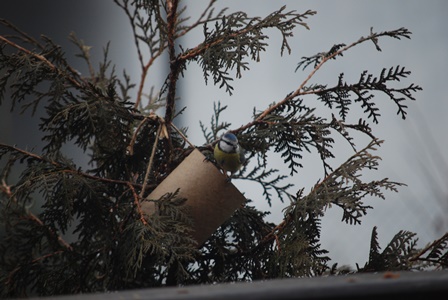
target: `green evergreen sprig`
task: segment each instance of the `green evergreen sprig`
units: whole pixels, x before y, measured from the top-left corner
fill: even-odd
[[[373,92],[380,91],[386,94],[390,99],[394,101],[398,108],[397,114],[401,115],[404,120],[406,118],[406,114],[407,105],[403,104],[406,99],[415,100],[412,93],[422,89],[421,87],[412,84],[405,88],[394,88],[387,85],[392,81],[398,81],[410,75],[410,71],[406,71],[404,67],[397,66],[391,68],[387,71],[385,67],[381,72],[379,77],[375,77],[371,74],[368,74],[367,71],[363,71],[358,82],[354,84],[347,84],[343,79],[344,74],[340,73],[337,86],[330,88],[323,87],[322,89],[316,92],[318,99],[331,108],[335,107],[339,112],[340,117],[345,120],[348,114],[350,105],[354,102],[360,103],[362,108],[367,115],[367,117],[372,119],[374,123],[378,123],[380,115],[378,108],[373,100],[374,96]],[[352,100],[351,92],[357,97]]]
[[[293,11],[288,12],[284,12],[285,6],[275,12],[264,18],[250,17],[244,12],[238,12],[224,16],[220,21],[215,23],[214,29],[209,29],[206,22],[204,25],[204,42],[192,49],[188,50],[179,57],[180,62],[191,60],[196,60],[202,68],[206,84],[210,75],[215,85],[218,85],[231,95],[233,88],[230,83],[233,79],[228,71],[236,69],[236,78],[241,78],[242,72],[249,69],[249,64],[244,60],[248,58],[256,62],[260,61],[260,53],[266,50],[268,36],[263,32],[267,29],[276,28],[282,35],[281,55],[286,50],[291,51],[288,41],[288,38],[292,37],[292,31],[298,24],[307,28],[309,27],[302,21],[316,13],[310,10],[302,14],[297,13]]]

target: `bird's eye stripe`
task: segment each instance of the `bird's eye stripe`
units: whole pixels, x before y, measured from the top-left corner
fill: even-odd
[[[224,140],[221,141],[225,142],[225,143],[230,146],[234,146],[234,144],[228,141]]]

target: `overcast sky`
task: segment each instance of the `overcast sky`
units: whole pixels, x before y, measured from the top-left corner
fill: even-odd
[[[446,179],[448,172],[446,146],[448,104],[443,89],[446,85],[448,64],[447,1],[315,1],[218,1],[218,7],[229,7],[229,12],[244,11],[250,16],[265,16],[286,4],[288,9],[303,12],[310,9],[318,12],[307,20],[310,30],[298,27],[291,42],[292,54],[280,56],[280,33],[271,30],[268,51],[262,54],[260,63],[250,63],[251,70],[243,73],[243,78],[234,82],[234,94],[230,96],[210,83],[205,87],[199,67],[191,63],[181,82],[183,105],[187,106],[182,125],[189,127],[189,139],[198,146],[204,143],[198,119],[208,124],[213,110],[213,101],[220,101],[230,107],[223,116],[235,129],[249,122],[254,107],[262,111],[271,103],[283,99],[286,94],[296,89],[307,76],[307,72],[294,72],[295,66],[302,56],[308,56],[327,50],[335,43],[351,43],[368,34],[372,26],[375,32],[407,27],[413,34],[411,40],[380,39],[379,43],[383,51],[378,53],[372,43],[365,43],[345,53],[343,57],[324,66],[310,83],[336,84],[339,73],[343,72],[347,81],[356,82],[364,69],[376,75],[384,68],[400,65],[411,71],[412,75],[401,83],[403,87],[413,83],[420,85],[424,90],[415,94],[417,101],[409,102],[408,119],[404,121],[396,113],[396,105],[384,96],[375,97],[382,114],[379,125],[374,126],[374,134],[386,142],[377,153],[383,158],[380,170],[372,175],[372,179],[388,177],[392,180],[406,183],[409,187],[401,187],[399,193],[386,193],[387,199],[366,199],[366,203],[374,207],[363,219],[362,225],[353,226],[341,223],[342,211],[336,207],[328,210],[322,224],[322,244],[334,261],[352,266],[356,263],[363,265],[368,258],[370,235],[373,226],[377,226],[382,248],[400,229],[417,232],[422,247],[448,230],[448,190]],[[0,17],[9,19],[31,34],[46,34],[65,46],[67,56],[72,56],[74,48],[67,41],[66,37],[72,30],[89,45],[93,45],[92,54],[95,60],[101,60],[102,47],[111,40],[110,54],[117,66],[117,74],[125,67],[135,81],[139,79],[138,63],[126,16],[110,1],[21,1],[0,2]],[[303,187],[308,191],[323,174],[316,155],[305,155],[303,170],[288,181],[294,183],[293,193]],[[8,141],[31,147],[39,142],[38,136],[17,140],[16,135],[8,135],[13,127],[17,131],[19,121],[4,116],[1,121],[3,138]],[[260,209],[272,211],[271,220],[280,222],[285,204],[275,201],[272,207],[257,199],[256,204]],[[248,198],[261,199],[261,191],[255,186],[235,179],[234,183]],[[209,1],[190,1],[188,11],[196,16]],[[201,41],[202,30],[185,37],[186,46],[193,46]],[[342,144],[337,148],[337,161],[343,161],[353,154]],[[289,174],[281,160],[271,159],[270,165],[281,170],[283,174]],[[159,77],[155,71],[151,78],[155,82],[164,80],[165,74]],[[353,121],[363,116],[354,110]],[[312,107],[315,99],[311,97],[306,102]],[[25,11],[17,8],[28,7]]]

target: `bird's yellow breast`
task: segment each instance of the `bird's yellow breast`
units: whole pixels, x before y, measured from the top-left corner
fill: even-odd
[[[231,153],[227,153],[221,150],[217,144],[215,147],[214,152],[214,156],[218,164],[226,171],[233,173],[239,170],[241,166],[240,158],[240,154],[236,152]]]

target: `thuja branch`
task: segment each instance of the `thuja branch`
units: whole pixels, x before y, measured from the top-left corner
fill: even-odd
[[[234,131],[236,132],[240,132],[255,125],[261,121],[274,111],[288,102],[300,96],[311,94],[316,94],[321,90],[304,90],[304,88],[322,66],[330,60],[342,55],[346,51],[358,45],[367,41],[372,41],[375,45],[377,50],[381,50],[378,45],[378,38],[380,37],[387,36],[399,39],[402,37],[409,38],[411,33],[407,28],[401,28],[396,30],[377,33],[372,33],[366,37],[362,37],[348,46],[345,46],[335,51],[330,51],[329,53],[325,53],[316,58],[316,64],[314,68],[295,91],[287,95],[284,99],[269,107],[265,110],[254,120]]]
[[[196,21],[192,24],[185,28],[180,32],[176,34],[176,38],[182,37],[183,36],[192,30],[200,25],[204,24],[211,21],[215,21],[219,20],[227,9],[227,8],[222,9],[215,17],[211,17],[211,15],[213,11],[213,7],[214,3],[218,0],[210,0],[210,1],[208,5]],[[207,17],[204,20],[204,18],[208,12],[209,13]]]
[[[437,248],[445,248],[448,243],[448,233],[445,233],[442,237],[434,241],[428,245],[415,255],[409,259],[411,260],[409,261],[418,261],[416,260],[432,262],[438,264],[445,264],[447,267],[448,265],[447,259],[443,263],[442,257],[444,253]],[[422,257],[426,254],[427,254],[426,257]],[[446,253],[445,256],[446,258]]]
[[[52,237],[57,239],[60,244],[61,245],[68,250],[73,250],[73,249],[70,244],[63,239],[63,238],[50,228],[45,225],[36,215],[29,211],[26,212],[27,218],[37,224],[41,227],[45,229],[48,234]],[[17,203],[17,200],[16,200],[13,192],[11,186],[7,184],[5,178],[2,178],[1,186],[0,187],[0,191],[4,193],[8,199]]]
[[[285,37],[293,35],[288,32],[296,25],[301,25],[308,28],[307,24],[301,20],[317,13],[315,11],[309,10],[302,14],[298,14],[293,11],[283,14],[284,6],[282,8],[263,19],[257,18],[249,18],[245,15],[239,16],[240,26],[236,27],[238,28],[244,25],[247,25],[243,28],[237,30],[228,28],[225,32],[217,32],[218,34],[214,34],[205,42],[187,51],[179,56],[178,60],[183,62],[185,61],[194,59],[202,54],[211,48],[229,41],[233,41],[233,46],[237,46],[236,41],[241,42],[241,38],[244,36],[255,32],[260,35],[262,30],[264,29],[276,27],[281,31],[284,39],[282,49],[287,48],[290,53],[290,49]],[[272,18],[280,17],[286,21],[281,22],[273,22]],[[250,20],[251,22],[246,23],[241,20]]]
[[[9,150],[9,152],[13,152],[21,154],[25,156],[42,162],[47,163],[57,168],[63,168],[65,166],[53,160],[50,160],[44,157],[28,151],[9,145],[4,144],[0,143],[0,148],[4,148]],[[100,177],[88,174],[79,170],[69,169],[64,169],[63,172],[76,174],[84,177],[90,179],[103,182],[123,185],[127,185],[131,184],[135,187],[140,189],[144,186],[134,183],[127,181],[113,179]],[[153,187],[152,185],[146,187]]]
[[[367,146],[350,157],[346,162],[329,174],[322,180],[313,187],[308,195],[302,197],[303,189],[298,192],[295,201],[285,210],[285,219],[272,229],[260,242],[256,249],[277,239],[291,226],[295,226],[295,222],[305,222],[309,217],[317,212],[322,211],[328,206],[333,204],[338,206],[343,209],[343,216],[342,220],[350,224],[354,223],[359,224],[361,216],[366,215],[366,210],[372,207],[363,204],[362,200],[365,196],[370,195],[384,199],[384,195],[381,189],[398,192],[396,187],[404,184],[390,181],[386,178],[379,181],[363,182],[360,178],[360,173],[366,169],[376,169],[381,158],[373,155],[369,152],[376,150],[376,147],[381,145],[382,141],[374,139]]]
[[[11,46],[16,49],[42,62],[49,67],[51,71],[57,74],[61,74],[60,70],[44,56],[37,53],[29,50],[11,41],[3,36],[0,35],[0,41]],[[76,87],[81,89],[82,85],[82,84],[75,79],[76,78],[70,76],[66,76],[66,79]],[[77,73],[73,68],[69,67],[68,68],[72,74],[77,74]]]

